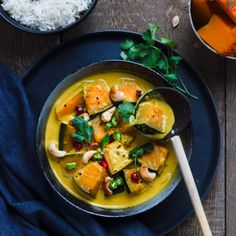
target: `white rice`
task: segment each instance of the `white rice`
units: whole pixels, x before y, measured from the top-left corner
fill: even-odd
[[[9,13],[11,17],[20,23],[24,25],[34,29],[38,29],[42,31],[47,31],[54,30],[61,27],[64,27],[76,21],[80,16],[82,12],[86,11],[92,2],[92,0],[2,0],[2,4],[3,9]]]

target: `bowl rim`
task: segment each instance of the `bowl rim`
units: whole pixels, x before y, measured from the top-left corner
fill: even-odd
[[[49,184],[57,194],[65,200],[69,204],[77,209],[90,214],[103,217],[114,218],[118,218],[127,217],[139,214],[144,212],[156,206],[167,198],[174,190],[181,181],[182,176],[178,165],[173,178],[173,180],[158,194],[153,197],[147,201],[138,205],[132,207],[119,209],[111,209],[99,207],[83,202],[67,191],[55,176],[51,168],[46,154],[44,142],[45,133],[47,121],[52,107],[55,101],[66,88],[73,84],[80,79],[87,75],[83,75],[83,73],[89,73],[88,71],[95,67],[104,66],[110,65],[112,68],[112,65],[117,63],[117,65],[121,63],[127,67],[134,66],[141,69],[147,73],[151,75],[151,74],[157,78],[161,78],[162,82],[168,86],[168,81],[162,76],[157,72],[147,67],[135,62],[125,61],[117,59],[118,60],[103,60],[98,62],[92,63],[79,69],[74,73],[67,76],[55,87],[46,100],[40,114],[38,121],[36,133],[36,147],[41,169]],[[193,132],[192,125],[191,123],[189,128],[190,132],[189,149],[187,155],[188,159],[190,159],[192,154],[193,138]],[[119,70],[121,71],[137,75],[138,73],[134,71],[132,73],[130,69],[124,68]],[[117,69],[112,69],[108,70],[102,69],[96,72],[92,72],[91,74],[97,73],[101,73],[107,71],[117,71]]]
[[[195,34],[202,44],[211,51],[215,53],[217,55],[223,58],[229,59],[232,60],[236,60],[236,55],[235,57],[231,56],[225,56],[221,54],[218,52],[204,41],[197,32],[196,28],[195,27],[192,15],[192,1],[194,0],[190,0],[188,6],[189,4],[189,17],[191,26]]]
[[[70,24],[63,27],[58,28],[54,30],[46,31],[42,31],[38,29],[34,29],[24,25],[12,18],[8,12],[4,10],[1,4],[3,3],[1,1],[0,4],[0,16],[7,22],[15,28],[16,28],[27,33],[29,33],[39,35],[51,35],[64,32],[74,27],[84,20],[92,11],[95,7],[98,1],[99,0],[92,0],[92,2],[88,8],[88,9],[83,12],[81,17],[79,18],[74,22]]]

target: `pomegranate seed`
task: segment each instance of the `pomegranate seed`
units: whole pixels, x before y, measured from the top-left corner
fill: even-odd
[[[77,106],[76,105],[75,110],[78,115],[82,115],[80,114],[84,113],[84,110],[81,106]]]
[[[141,97],[142,95],[142,90],[137,90],[136,93],[137,97]]]
[[[138,174],[135,172],[134,171],[131,175],[131,180],[136,183],[138,183],[140,178]]]
[[[80,151],[83,147],[83,144],[79,142],[75,142],[74,145],[75,148]]]
[[[95,150],[99,147],[99,144],[97,143],[91,143],[90,145],[90,149]]]
[[[101,166],[106,169],[108,166],[107,162],[104,160],[103,159],[100,163]]]

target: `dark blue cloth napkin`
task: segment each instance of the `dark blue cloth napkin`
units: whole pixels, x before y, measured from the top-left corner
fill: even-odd
[[[117,235],[130,235],[140,236],[151,235],[155,234],[141,222],[134,218],[110,220],[92,216],[74,209],[63,201],[50,187],[42,173],[36,153],[35,141],[36,121],[31,111],[21,80],[11,71],[0,64],[0,235],[8,236],[15,235],[19,236],[24,235]]]

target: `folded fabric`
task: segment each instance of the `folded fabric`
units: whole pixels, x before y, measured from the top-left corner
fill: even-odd
[[[137,236],[154,235],[152,231],[141,222],[134,218],[120,219],[104,219],[90,215],[75,209],[69,205],[55,193],[53,189],[50,187],[42,173],[36,152],[35,139],[36,128],[37,122],[31,111],[21,80],[11,71],[0,64],[0,100],[1,104],[0,121],[0,220],[0,235],[8,236],[15,235],[19,236],[24,235],[109,235],[133,235]]]

